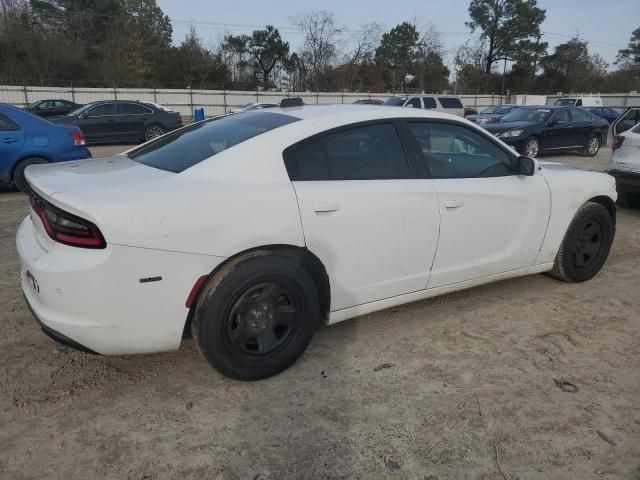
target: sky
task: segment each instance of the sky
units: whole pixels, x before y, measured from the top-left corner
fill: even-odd
[[[314,2],[286,0],[245,0],[232,2],[215,0],[156,0],[158,4],[171,19],[174,30],[174,43],[181,43],[192,23],[207,47],[214,45],[226,34],[249,34],[255,29],[271,24],[279,28],[281,34],[294,51],[302,45],[303,36],[291,23],[291,18],[315,9],[333,12],[339,25],[345,30],[341,38],[345,45],[361,25],[374,22],[382,23],[385,32],[403,21],[415,21],[418,26],[426,27],[431,23],[440,32],[445,52],[445,63],[450,66],[457,47],[467,39],[473,38],[465,24],[468,19],[468,0],[403,0],[397,3],[387,0],[327,0]],[[640,25],[640,0],[538,0],[539,7],[546,10],[546,19],[540,28],[544,33],[543,40],[549,43],[549,53],[553,52],[553,47],[566,41],[577,34],[588,43],[589,50],[602,56],[609,64],[613,64],[618,50],[627,46],[632,31]]]

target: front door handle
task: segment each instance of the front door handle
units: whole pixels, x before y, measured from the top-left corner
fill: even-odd
[[[455,209],[460,208],[464,206],[464,202],[461,200],[449,200],[445,202],[445,207],[448,209]]]
[[[339,205],[335,203],[324,203],[320,204],[317,204],[313,206],[313,210],[317,213],[327,213],[334,212],[339,210]]]
[[[5,143],[13,143],[17,142],[17,139],[13,138],[5,138],[1,140]]]

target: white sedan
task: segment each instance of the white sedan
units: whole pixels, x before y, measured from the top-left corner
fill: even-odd
[[[17,245],[22,264],[22,287],[31,311],[46,333],[67,345],[105,355],[157,352],[178,348],[184,333],[190,331],[202,355],[221,373],[237,379],[257,379],[274,375],[291,365],[305,351],[317,327],[386,308],[506,278],[548,271],[561,281],[580,282],[592,278],[603,266],[614,238],[616,189],[613,177],[519,156],[501,141],[470,122],[451,115],[417,109],[351,106],[302,106],[241,113],[199,123],[177,130],[116,157],[29,167],[25,173],[32,190],[30,215],[18,228]]]

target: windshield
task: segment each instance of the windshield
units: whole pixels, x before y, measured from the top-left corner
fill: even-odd
[[[512,122],[521,121],[534,122],[538,123],[547,121],[551,114],[551,110],[543,108],[517,108],[500,118],[500,122]]]
[[[140,163],[156,168],[177,173],[181,172],[202,161],[251,138],[271,130],[300,120],[290,115],[260,111],[253,111],[245,113],[229,115],[194,124],[163,136],[129,153],[128,157]]]
[[[493,105],[495,106],[490,106],[481,111],[480,113],[485,114],[501,114],[506,112],[505,108],[499,105]]]
[[[384,105],[395,106],[402,106],[406,100],[406,97],[399,97],[395,96],[397,97],[391,97],[384,102]]]
[[[79,115],[90,108],[95,104],[91,103],[86,105],[85,105],[78,108],[69,112],[66,116],[75,116]]]
[[[555,101],[554,105],[563,106],[574,106],[576,101],[575,99],[565,98],[563,99],[559,99]]]

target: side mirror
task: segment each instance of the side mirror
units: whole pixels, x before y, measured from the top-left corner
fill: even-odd
[[[79,119],[83,119],[87,117],[88,116],[86,112],[81,113],[78,117]]]
[[[529,176],[533,176],[538,169],[538,163],[535,159],[525,156],[519,156],[517,159],[517,163],[516,165],[517,169],[517,173],[520,175]]]
[[[413,104],[407,104],[406,103],[405,108],[414,108]]]

